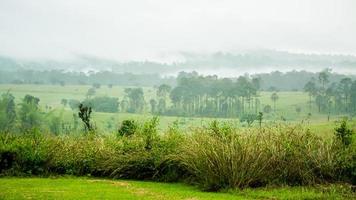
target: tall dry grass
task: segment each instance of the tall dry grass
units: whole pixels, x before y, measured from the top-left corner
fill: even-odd
[[[128,136],[117,136],[113,135],[99,136],[92,135],[74,136],[63,135],[57,136],[49,134],[45,135],[37,132],[25,135],[0,135],[0,175],[38,175],[65,174],[81,176],[93,176],[163,181],[188,181],[199,185],[206,190],[218,190],[226,188],[234,188],[257,187],[270,184],[279,185],[308,185],[336,181],[352,182],[356,174],[355,160],[355,141],[346,148],[338,141],[329,137],[325,138],[316,135],[303,126],[275,125],[263,128],[249,128],[240,129],[227,124],[212,123],[211,127],[203,127],[184,134],[176,127],[172,127],[166,134],[158,134],[155,126],[158,122],[154,119],[142,127],[141,132]]]
[[[213,128],[196,130],[192,135],[186,137],[174,159],[182,163],[195,178],[197,183],[207,190],[218,190],[222,188],[235,188],[254,187],[271,184],[303,185],[317,183],[333,179],[337,163],[336,160],[337,153],[333,149],[333,144],[332,142],[312,134],[306,129],[302,127],[282,126],[269,127],[261,129],[254,128],[248,129],[227,129],[223,126],[219,127],[220,131],[216,131],[216,124]]]

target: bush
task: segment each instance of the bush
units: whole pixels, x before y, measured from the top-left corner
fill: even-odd
[[[255,114],[245,114],[240,117],[240,122],[247,122],[248,126],[251,126],[254,121],[257,120],[258,120],[258,116]]]
[[[158,117],[154,117],[149,121],[145,122],[143,128],[142,133],[141,133],[145,143],[145,149],[147,150],[151,150],[154,144],[154,142],[158,141],[159,137],[158,138],[157,128],[159,121]]]
[[[355,185],[356,183],[356,142],[353,142],[354,131],[348,127],[346,118],[345,120],[344,118],[340,123],[339,127],[335,128],[335,139],[334,148],[338,155],[336,161],[337,159],[338,165],[338,173],[341,177],[340,178],[350,182]]]
[[[123,120],[120,127],[119,126],[118,132],[118,136],[122,137],[123,136],[129,136],[133,135],[137,132],[138,128],[139,127],[137,122],[134,120]]]
[[[158,145],[159,139],[157,132],[158,119],[159,118],[155,117],[150,120],[144,123],[143,127],[139,131],[139,127],[136,121],[131,120],[127,120],[123,121],[122,125],[119,130],[119,136],[131,136],[122,138],[122,147],[120,152],[116,152],[115,155],[110,155],[110,162],[106,162],[106,169],[111,169],[108,171],[112,171],[109,175],[118,178],[149,179],[153,179],[153,178],[157,172],[156,166],[160,161],[162,150],[155,151],[163,146]]]
[[[133,120],[123,122],[121,134],[117,137],[110,135],[81,135],[77,136],[69,135],[44,135],[35,129],[23,135],[0,134],[0,174],[5,175],[39,175],[64,174],[80,176],[92,176],[164,181],[188,181],[197,184],[206,190],[214,191],[227,188],[240,188],[264,186],[269,184],[278,185],[306,185],[342,181],[355,184],[355,172],[356,150],[354,141],[345,148],[339,140],[322,139],[301,126],[274,125],[269,127],[238,129],[227,123],[212,122],[210,126],[194,129],[188,134],[182,134],[177,122],[173,123],[165,134],[160,135],[157,130],[158,118],[153,118],[140,126]]]
[[[347,127],[347,123],[346,119],[343,119],[340,124],[340,126],[335,129],[335,135],[337,139],[338,140],[345,146],[347,146],[351,144],[352,142],[352,137],[354,133],[353,130]]]
[[[268,114],[272,112],[272,107],[270,105],[266,105],[265,107],[264,105],[263,112]]]
[[[8,172],[16,174],[39,175],[46,174],[48,163],[51,158],[51,143],[47,140],[47,136],[42,135],[36,130],[32,130],[32,132],[20,137],[16,136],[6,136],[6,138],[1,138],[2,142],[1,143],[2,148],[0,150],[2,165],[1,171],[6,174]]]

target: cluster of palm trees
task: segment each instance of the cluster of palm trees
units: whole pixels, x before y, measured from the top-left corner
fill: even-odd
[[[330,75],[330,70],[325,70],[319,73],[318,79],[312,78],[305,86],[303,90],[309,94],[309,104],[310,114],[312,111],[312,106],[314,101],[317,107],[318,112],[323,113],[333,113],[338,114],[342,113],[355,114],[356,112],[356,81],[354,81],[350,78],[346,77],[337,82],[330,83],[329,77]]]
[[[173,105],[171,109],[166,112],[167,114],[176,115],[196,116],[219,117],[235,117],[240,116],[246,113],[259,113],[260,102],[258,97],[258,93],[260,86],[260,78],[255,78],[251,79],[247,77],[241,76],[236,79],[231,79],[227,78],[219,79],[215,76],[200,76],[196,73],[181,73],[177,79],[177,86],[171,90],[169,96]]]

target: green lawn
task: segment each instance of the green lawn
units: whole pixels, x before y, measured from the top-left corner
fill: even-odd
[[[0,199],[149,199],[181,199],[185,200],[214,199],[351,199],[356,198],[355,193],[351,193],[348,186],[334,185],[326,187],[319,186],[314,188],[297,187],[289,188],[272,188],[250,189],[239,191],[230,191],[223,193],[202,192],[195,187],[177,183],[159,183],[134,181],[112,180],[84,178],[71,178],[0,178]]]

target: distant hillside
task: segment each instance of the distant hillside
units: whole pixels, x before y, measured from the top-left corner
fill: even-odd
[[[2,56],[0,56],[0,69],[4,71],[15,71],[21,69],[21,65],[20,64],[16,62],[16,60],[6,57]]]
[[[296,67],[333,67],[331,66],[340,67],[356,67],[356,57],[348,55],[338,55],[316,54],[305,54],[291,53],[283,51],[263,50],[258,50],[254,51],[249,51],[238,53],[228,53],[219,52],[212,54],[205,55],[197,54],[190,54],[188,53],[184,54],[185,58],[187,59],[186,64],[200,66],[214,66],[237,67],[264,67],[268,66],[283,67],[287,66]]]
[[[285,52],[281,51],[267,50],[258,50],[254,51],[249,51],[232,53],[228,52],[224,53],[220,52],[209,54],[181,53],[185,61],[170,64],[147,61],[141,62],[137,61],[121,62],[89,56],[78,56],[74,59],[69,61],[45,60],[35,61],[13,59],[6,57],[0,57],[0,68],[3,70],[16,70],[20,68],[26,69],[41,70],[61,69],[67,71],[80,71],[84,72],[93,71],[113,71],[119,73],[133,73],[135,74],[158,73],[162,75],[169,74],[175,74],[180,71],[189,71],[196,70],[202,73],[220,73],[215,71],[221,70],[221,76],[229,75],[233,76],[240,75],[244,73],[251,73],[268,72],[277,70],[282,71],[289,71],[293,69],[299,70],[316,71],[326,68],[331,68],[337,72],[356,74],[356,57],[349,55],[303,54]]]

